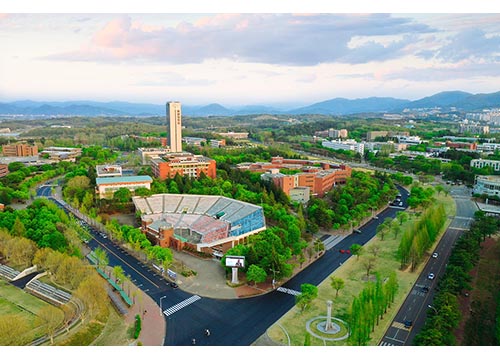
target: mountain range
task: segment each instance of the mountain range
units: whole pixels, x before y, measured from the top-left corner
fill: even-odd
[[[260,114],[287,114],[291,115],[308,114],[337,115],[345,115],[365,113],[398,113],[406,109],[426,109],[438,107],[445,111],[453,108],[463,111],[478,111],[488,108],[500,107],[500,92],[485,94],[475,94],[459,91],[447,91],[413,101],[388,97],[373,97],[357,99],[336,98],[316,103],[303,107],[284,109],[273,108],[269,106],[253,105],[236,108],[228,108],[216,103],[203,106],[197,106],[183,105],[182,110],[184,116],[226,116]],[[149,104],[143,103],[80,101],[50,102],[25,100],[6,103],[0,103],[0,115],[41,116],[164,116],[166,112],[165,105]]]

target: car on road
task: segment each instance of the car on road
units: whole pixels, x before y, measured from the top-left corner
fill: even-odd
[[[361,234],[361,230],[357,229],[352,230],[356,233]]]
[[[405,320],[404,322],[404,326],[405,328],[409,328],[413,325],[413,321],[411,320]]]
[[[438,258],[438,254],[439,253],[435,252],[432,254],[432,258]]]
[[[170,282],[170,286],[173,288],[178,288],[178,284],[174,282]]]
[[[373,218],[374,220],[378,220],[380,218],[378,216],[374,216]]]
[[[345,253],[346,254],[350,254],[350,250],[348,249],[340,249],[339,252],[343,254]]]
[[[422,291],[425,293],[429,292],[430,288],[428,286],[424,286],[423,288],[422,286]]]
[[[433,280],[435,278],[435,274],[433,273],[429,273],[428,278],[429,280]]]
[[[399,202],[399,206],[403,206],[403,202]]]

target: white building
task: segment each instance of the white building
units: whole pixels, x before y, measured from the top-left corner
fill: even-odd
[[[151,159],[155,158],[159,158],[164,155],[166,155],[170,153],[170,149],[164,148],[138,148],[139,156],[141,156],[142,161],[142,165],[148,165]]]
[[[500,171],[500,161],[495,160],[481,159],[472,159],[469,166],[477,168],[482,168],[487,166],[491,167],[495,171]]]
[[[324,141],[322,142],[322,146],[336,150],[343,150],[354,151],[360,153],[362,156],[364,153],[364,144],[362,143],[358,143],[354,140],[347,140],[343,141],[337,140],[338,141],[332,140],[334,141]]]
[[[114,193],[118,190],[122,188],[126,188],[133,192],[139,188],[145,188],[149,190],[151,188],[152,178],[146,175],[144,176],[133,176],[111,177],[104,177],[96,178],[96,186],[97,184],[96,192],[99,196],[100,199],[107,198],[112,198]]]
[[[489,196],[500,196],[500,176],[485,176],[477,175],[475,179],[475,183],[473,189],[473,194],[479,194],[477,195],[485,194]]]
[[[310,200],[310,188],[307,186],[299,186],[291,189],[290,190],[290,197],[291,201],[294,201],[305,204]]]
[[[422,143],[422,141],[420,137],[418,136],[411,136],[399,135],[394,136],[397,138],[399,143],[413,145],[417,145]]]

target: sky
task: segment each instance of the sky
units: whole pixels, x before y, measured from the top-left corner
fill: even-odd
[[[23,100],[54,101],[87,100],[162,104],[169,100],[177,100],[190,105],[217,103],[227,106],[259,104],[280,106],[309,104],[338,97],[352,99],[376,96],[415,100],[441,91],[458,90],[474,93],[488,93],[500,91],[500,11],[476,11],[484,8],[458,8],[459,13],[448,13],[438,7],[435,14],[396,7],[394,12],[384,10],[379,12],[367,7],[340,9],[306,7],[256,8],[222,8],[202,6],[187,8],[162,9],[158,12],[146,0],[112,8],[62,7],[54,5],[41,7],[0,7],[0,102]]]

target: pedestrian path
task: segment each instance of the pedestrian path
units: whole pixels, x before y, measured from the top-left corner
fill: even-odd
[[[301,293],[301,292],[294,290],[282,287],[278,287],[277,290],[278,291],[289,294],[295,296],[300,295]]]
[[[169,316],[174,313],[187,306],[196,301],[201,299],[201,297],[197,295],[194,295],[189,298],[188,298],[181,302],[169,308],[162,312],[167,316]]]

